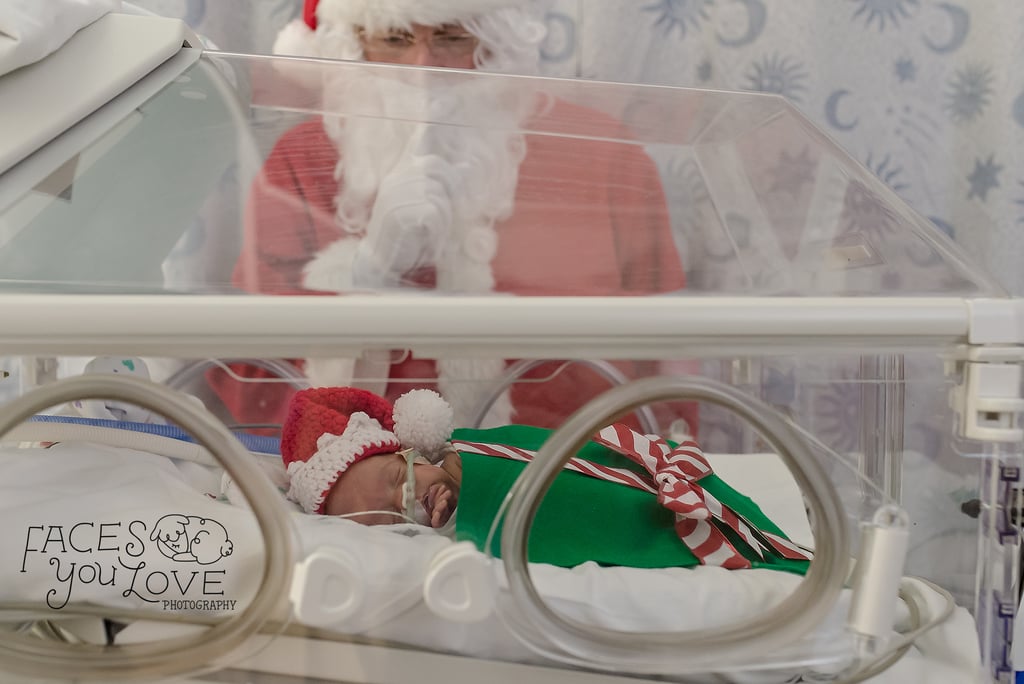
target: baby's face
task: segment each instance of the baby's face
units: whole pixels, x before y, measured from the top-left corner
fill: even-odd
[[[406,460],[401,454],[385,454],[370,457],[354,464],[345,471],[328,494],[323,511],[325,515],[348,515],[371,511],[376,512],[352,517],[358,522],[369,525],[392,524],[406,522],[402,517],[389,513],[404,513],[402,491],[406,478]],[[426,512],[431,527],[438,528],[446,524],[456,508],[460,483],[458,477],[461,471],[448,457],[445,467],[416,464],[414,468],[415,479],[414,496]]]

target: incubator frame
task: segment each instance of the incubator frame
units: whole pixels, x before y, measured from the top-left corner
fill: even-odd
[[[249,297],[165,295],[84,295],[6,293],[0,299],[0,354],[39,357],[119,354],[179,358],[276,358],[357,356],[367,351],[402,348],[433,359],[469,354],[525,359],[513,372],[525,372],[533,362],[571,354],[601,371],[601,358],[752,357],[790,349],[797,338],[803,350],[865,349],[881,361],[865,364],[861,371],[881,381],[882,391],[865,399],[875,422],[864,426],[870,447],[863,464],[867,479],[880,484],[886,496],[898,504],[903,490],[893,425],[884,425],[889,407],[900,404],[900,354],[908,350],[938,352],[953,349],[946,373],[957,381],[953,397],[957,435],[986,445],[980,460],[993,491],[987,492],[978,552],[1002,559],[1003,565],[982,567],[977,582],[988,590],[974,607],[984,656],[998,676],[1006,676],[1009,624],[1015,612],[1019,535],[1007,518],[1021,487],[1021,366],[1024,362],[1024,301],[1009,298],[915,297],[806,297],[624,298],[620,297],[523,299],[451,296],[424,303],[422,297]],[[514,681],[533,676],[570,679],[570,675],[546,668],[408,651],[364,643],[329,643],[311,629],[293,628],[236,667],[281,674],[335,677],[334,661],[348,655],[362,664],[362,673],[346,673],[346,679],[369,682],[395,679],[414,680],[429,666],[448,673],[448,677]],[[201,58],[198,40],[184,32],[171,39],[187,45],[145,77],[0,176],[0,211]],[[525,577],[525,538],[532,512],[559,458],[570,453],[590,427],[584,416],[569,424],[549,448],[548,472],[521,490],[522,498],[510,503],[504,540],[513,577]],[[634,400],[611,403],[640,388],[628,384],[593,410],[610,414],[638,405]],[[91,388],[89,382],[71,382],[41,396],[54,403]],[[5,427],[30,415],[28,397],[3,416]],[[258,486],[235,455],[234,476],[258,494]],[[836,592],[837,559],[827,555],[828,592]],[[628,681],[612,674],[588,673],[586,680],[595,684]],[[679,396],[680,384],[650,385],[662,398]],[[819,496],[819,522],[842,517]],[[275,581],[287,582],[292,565],[266,570]],[[780,420],[771,419],[769,429],[787,432],[786,440],[800,441]],[[173,416],[188,421],[181,404],[159,404]],[[521,597],[531,595],[529,580],[512,585]],[[796,455],[790,462],[806,468],[812,459]],[[132,398],[145,406],[147,394],[135,391]],[[73,663],[64,661],[62,673],[73,673]],[[104,385],[101,390],[120,392],[120,385]],[[270,513],[261,523],[276,526]]]

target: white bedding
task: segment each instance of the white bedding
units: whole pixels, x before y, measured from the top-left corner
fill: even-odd
[[[200,612],[240,610],[256,589],[263,551],[260,533],[249,510],[214,499],[219,493],[220,474],[207,468],[142,452],[81,443],[61,443],[49,449],[0,449],[0,543],[10,559],[0,585],[0,601],[50,603],[56,617],[75,602],[154,610],[196,607]],[[330,625],[331,631],[478,657],[545,663],[515,640],[496,616],[472,625],[441,624],[422,601],[422,581],[436,552],[453,542],[430,533],[410,534],[412,527],[372,528],[343,520],[291,514],[303,556],[322,545],[345,550],[361,567],[361,608],[345,621]],[[540,565],[533,567],[534,581],[551,606],[571,617],[618,630],[690,630],[735,622],[757,615],[787,596],[802,578],[768,570],[728,571],[717,568],[642,570],[584,565],[571,570]],[[973,621],[964,609],[958,609],[951,620],[929,634],[902,661],[873,682],[929,681],[961,684],[974,680],[979,667]],[[227,540],[211,527],[201,539],[214,542],[169,559],[152,539],[153,529],[182,524],[195,531],[200,517],[218,522]],[[842,603],[814,639],[823,649],[838,642],[844,611]],[[787,529],[786,510],[803,512],[800,500],[766,502],[755,488],[745,487]],[[942,600],[922,584],[910,586],[937,612]],[[737,681],[783,681],[795,671],[762,677],[746,674]],[[141,637],[129,627],[118,637],[121,642]],[[168,604],[164,601],[201,601],[206,603]],[[786,492],[789,486],[779,483],[772,491]]]
[[[120,7],[120,0],[50,0],[43,2],[36,0],[4,0],[0,5],[0,76],[18,68],[42,59],[57,49],[77,31],[107,13]]]

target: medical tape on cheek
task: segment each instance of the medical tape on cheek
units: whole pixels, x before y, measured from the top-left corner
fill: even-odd
[[[402,511],[408,518],[413,519],[422,524],[430,525],[430,519],[425,508],[416,498],[416,464],[431,464],[412,447],[398,452],[406,461],[406,480],[401,486],[401,505]],[[428,522],[421,523],[424,517]]]
[[[413,521],[417,524],[432,527],[431,516],[423,504],[415,495],[415,465],[432,465],[427,459],[423,457],[414,449],[408,449],[401,452],[406,461],[406,478],[402,488],[402,507],[406,522]]]
[[[415,519],[415,505],[416,501],[415,492],[415,477],[414,468],[416,456],[416,451],[413,449],[404,449],[401,453],[405,460],[406,464],[406,476],[402,486],[402,502],[403,512],[408,519]]]

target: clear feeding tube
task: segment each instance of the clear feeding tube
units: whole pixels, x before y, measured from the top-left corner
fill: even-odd
[[[0,412],[0,435],[4,435],[20,424],[46,408],[78,399],[114,400],[128,402],[159,413],[189,432],[219,461],[250,503],[263,537],[265,548],[260,586],[245,610],[197,634],[156,642],[111,647],[80,643],[60,643],[7,633],[0,640],[0,670],[40,678],[104,681],[169,677],[200,669],[230,654],[271,619],[274,610],[290,587],[293,567],[293,543],[286,512],[270,482],[246,461],[251,457],[225,427],[181,395],[149,381],[130,377],[110,375],[85,375],[45,385],[5,405]]]
[[[536,458],[526,466],[510,496],[501,539],[502,556],[511,595],[508,624],[526,645],[545,656],[586,667],[644,674],[662,674],[720,670],[725,664],[756,663],[759,658],[799,640],[821,624],[834,607],[844,583],[849,565],[848,529],[835,487],[796,430],[779,414],[765,404],[725,384],[699,377],[660,377],[633,382],[608,391],[578,411],[544,443]],[[757,618],[733,625],[686,632],[625,632],[587,625],[560,614],[544,602],[530,576],[526,541],[542,499],[565,464],[595,433],[621,416],[648,403],[677,400],[698,401],[725,407],[750,423],[782,457],[803,493],[816,524],[814,530],[815,554],[805,578],[790,596]]]

